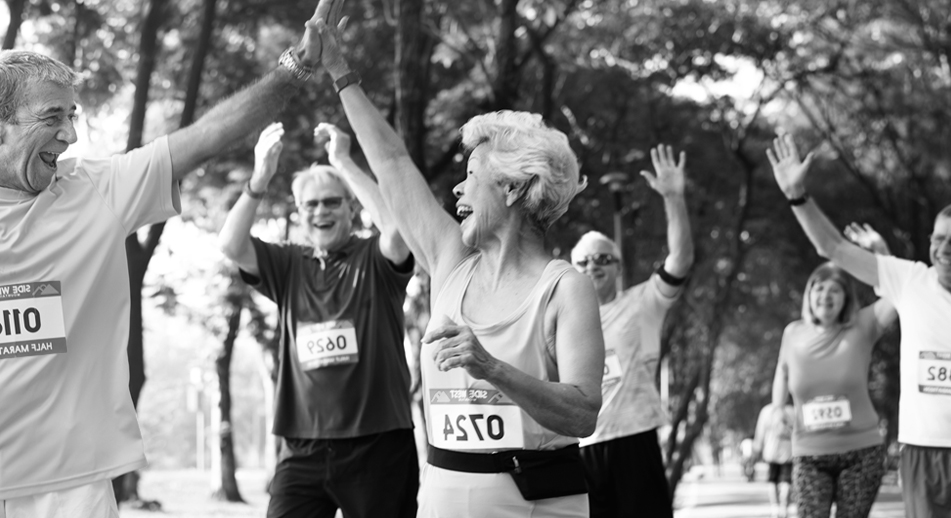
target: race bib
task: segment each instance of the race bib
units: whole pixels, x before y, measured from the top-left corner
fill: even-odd
[[[919,392],[928,394],[945,395],[951,395],[951,352],[927,352],[923,351],[919,352],[918,373],[918,378]]]
[[[615,350],[611,349],[605,349],[605,361],[602,382],[602,395],[606,396],[620,383],[622,374],[621,364],[619,359]]]
[[[844,427],[851,421],[852,417],[850,403],[846,397],[822,396],[813,399],[803,404],[802,408],[804,428],[808,431],[812,431]]]
[[[298,324],[296,343],[299,362],[304,370],[311,370],[334,365],[353,364],[358,362],[358,344],[352,321],[344,320],[318,323],[304,324]]]
[[[66,353],[66,338],[60,282],[55,281],[0,285],[0,360],[17,357]]]
[[[518,406],[499,391],[494,389],[431,389],[429,393],[430,403],[430,422],[433,445],[439,448],[454,450],[510,449],[524,447],[524,441],[521,410]]]

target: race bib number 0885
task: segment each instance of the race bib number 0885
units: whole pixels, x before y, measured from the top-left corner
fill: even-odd
[[[66,353],[66,338],[60,282],[56,281],[25,283],[0,286],[0,359],[61,353]]]

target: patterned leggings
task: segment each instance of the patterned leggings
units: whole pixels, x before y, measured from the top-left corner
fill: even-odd
[[[832,504],[836,503],[836,518],[866,518],[869,514],[880,486],[885,469],[884,460],[884,444],[842,453],[814,456],[798,456],[794,458],[794,482],[798,497],[798,517],[803,518],[829,518]]]

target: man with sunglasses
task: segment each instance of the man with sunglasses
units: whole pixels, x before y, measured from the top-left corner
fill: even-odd
[[[660,268],[647,280],[618,294],[615,284],[621,269],[618,245],[601,233],[591,232],[583,235],[572,251],[571,258],[576,268],[591,278],[598,294],[605,345],[605,368],[602,383],[602,404],[595,433],[581,441],[581,452],[586,466],[591,518],[625,516],[672,517],[672,508],[664,466],[658,441],[657,428],[665,424],[665,413],[654,381],[659,359],[661,332],[666,313],[679,296],[693,261],[693,245],[684,194],[684,152],[676,161],[671,147],[662,145],[650,151],[656,174],[642,172],[650,187],[663,197],[668,222],[667,231],[669,254]]]
[[[250,236],[255,211],[277,169],[283,129],[279,123],[266,127],[255,148],[255,169],[220,232],[220,245],[225,255],[239,266],[243,279],[279,306],[280,347],[273,433],[282,437],[282,448],[270,489],[269,517],[333,517],[339,507],[347,517],[415,517],[419,472],[410,407],[410,379],[403,347],[405,290],[415,263],[383,202],[376,184],[349,158],[350,137],[330,124],[320,124],[314,132],[318,143],[325,142],[332,167],[315,165],[297,174],[291,186],[301,223],[310,245],[272,244]],[[357,201],[367,209],[380,234],[366,238],[352,233],[352,221],[358,212]]]

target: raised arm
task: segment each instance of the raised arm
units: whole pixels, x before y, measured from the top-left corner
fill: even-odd
[[[844,229],[844,235],[852,242],[864,249],[878,255],[892,255],[886,242],[879,233],[867,223],[861,225],[853,222]],[[880,335],[884,333],[890,325],[894,323],[898,316],[896,308],[889,300],[881,298],[862,311],[871,311],[877,323]]]
[[[256,82],[216,105],[194,123],[169,134],[169,144],[174,180],[179,180],[202,163],[267,123],[283,110],[286,103],[308,80],[319,63],[321,51],[320,38],[315,29],[316,19],[326,16],[331,6],[330,0],[321,0],[312,18],[305,25],[305,33],[299,45],[271,72]]]
[[[679,161],[675,159],[673,149],[669,146],[660,145],[650,151],[656,175],[642,170],[641,175],[646,179],[651,188],[663,197],[667,222],[667,237],[669,253],[664,262],[664,270],[673,277],[681,279],[687,276],[694,259],[694,248],[688,214],[684,196],[685,182],[685,152],[680,152]],[[665,281],[659,284],[661,292],[668,297],[674,297],[679,290],[678,286],[672,285]]]
[[[323,44],[323,65],[337,87],[344,84],[339,94],[347,116],[379,185],[383,198],[404,238],[412,246],[417,262],[433,275],[434,286],[440,285],[448,270],[460,261],[469,250],[462,244],[460,226],[441,206],[435,198],[421,173],[411,159],[402,140],[367,97],[340,50],[337,36],[342,0],[333,0],[330,17],[316,22]],[[441,265],[447,265],[445,272],[435,263],[438,256]]]
[[[259,203],[267,189],[268,184],[277,169],[277,164],[282,148],[283,124],[274,122],[263,130],[255,147],[255,165],[252,175],[235,204],[229,212],[219,234],[218,241],[219,247],[225,256],[243,270],[255,276],[260,276],[256,254],[250,239],[250,231]]]
[[[395,222],[384,202],[378,184],[353,161],[350,153],[351,141],[349,136],[334,125],[327,123],[320,123],[314,130],[315,142],[325,145],[330,163],[346,180],[360,203],[369,213],[374,224],[380,232],[380,244],[381,252],[392,264],[401,265],[408,259],[410,251],[398,230]]]
[[[542,426],[562,435],[584,438],[594,432],[601,403],[601,382],[604,366],[604,349],[597,298],[590,280],[578,272],[569,272],[560,281],[554,293],[546,315],[546,329],[553,329],[558,366],[559,381],[543,381],[489,355],[469,328],[452,323],[448,323],[429,332],[422,340],[426,343],[443,340],[436,349],[434,361],[442,372],[454,368],[464,368],[473,378],[486,380],[508,396]]]
[[[878,285],[878,275],[876,255],[849,242],[837,229],[807,194],[804,185],[805,176],[813,159],[813,154],[809,152],[804,161],[801,161],[791,136],[787,135],[774,140],[774,149],[766,151],[777,182],[792,206],[795,216],[820,255],[833,261],[861,281],[874,287]]]

